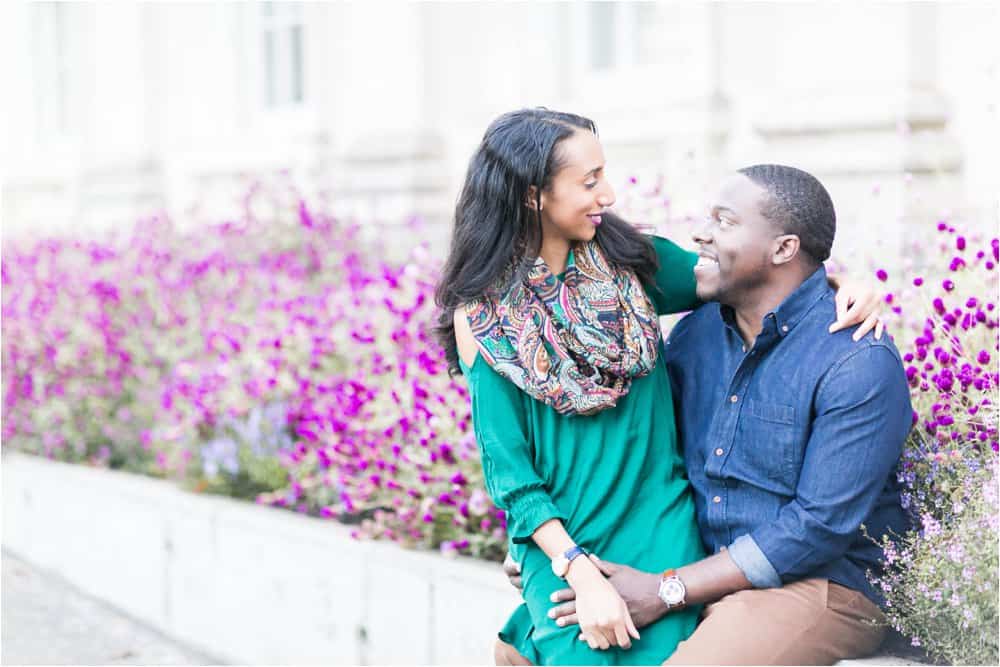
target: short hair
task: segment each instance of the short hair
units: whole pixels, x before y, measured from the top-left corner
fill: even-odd
[[[762,204],[761,209],[763,216],[778,226],[784,233],[797,235],[800,240],[800,249],[817,265],[829,258],[836,230],[836,217],[833,203],[828,192],[816,177],[802,170],[788,166],[772,164],[760,164],[737,170],[768,192],[768,201]]]

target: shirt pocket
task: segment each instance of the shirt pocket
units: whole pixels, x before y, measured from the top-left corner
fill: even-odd
[[[742,452],[746,465],[744,472],[748,477],[759,480],[762,486],[774,492],[790,496],[794,494],[798,476],[796,452],[799,438],[795,423],[795,410],[793,406],[749,399],[740,420],[741,442],[746,444]]]
[[[748,406],[751,416],[762,421],[773,423],[793,426],[795,422],[794,418],[795,414],[794,407],[775,403],[766,402],[750,399],[748,402]]]

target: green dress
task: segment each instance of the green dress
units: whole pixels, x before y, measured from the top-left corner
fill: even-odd
[[[628,649],[593,650],[578,638],[579,626],[560,627],[546,615],[552,605],[549,595],[568,585],[552,573],[549,559],[530,537],[543,522],[559,517],[573,541],[604,559],[653,573],[695,561],[705,556],[696,523],[694,506],[677,443],[670,384],[661,353],[653,372],[632,382],[630,391],[615,407],[590,416],[563,415],[523,392],[477,355],[471,367],[460,365],[469,384],[475,433],[481,455],[486,488],[496,505],[506,511],[511,554],[522,566],[524,600],[498,635],[536,665],[575,664],[610,665],[661,664],[694,630],[700,609],[693,607],[668,614],[655,623],[639,630],[641,638]],[[698,258],[667,240],[653,237],[660,263],[655,285],[645,287],[659,314],[685,311],[697,305],[692,267]]]

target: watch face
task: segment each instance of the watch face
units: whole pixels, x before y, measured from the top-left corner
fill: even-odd
[[[560,578],[564,578],[568,571],[570,562],[563,556],[561,555],[554,558],[551,564],[553,573]]]
[[[685,593],[685,589],[683,585],[679,580],[673,579],[669,579],[663,582],[660,593],[660,597],[666,602],[671,605],[679,604],[684,601]]]

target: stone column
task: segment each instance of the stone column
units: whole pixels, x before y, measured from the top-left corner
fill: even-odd
[[[74,222],[86,230],[121,228],[130,224],[137,215],[163,207],[162,170],[155,139],[158,123],[154,105],[158,103],[157,95],[156,26],[145,20],[148,8],[142,5],[98,5],[88,7],[86,20],[92,24],[90,48],[94,59],[91,67],[81,72],[85,92],[74,107],[86,119],[80,133],[83,140],[79,170],[79,206]]]

